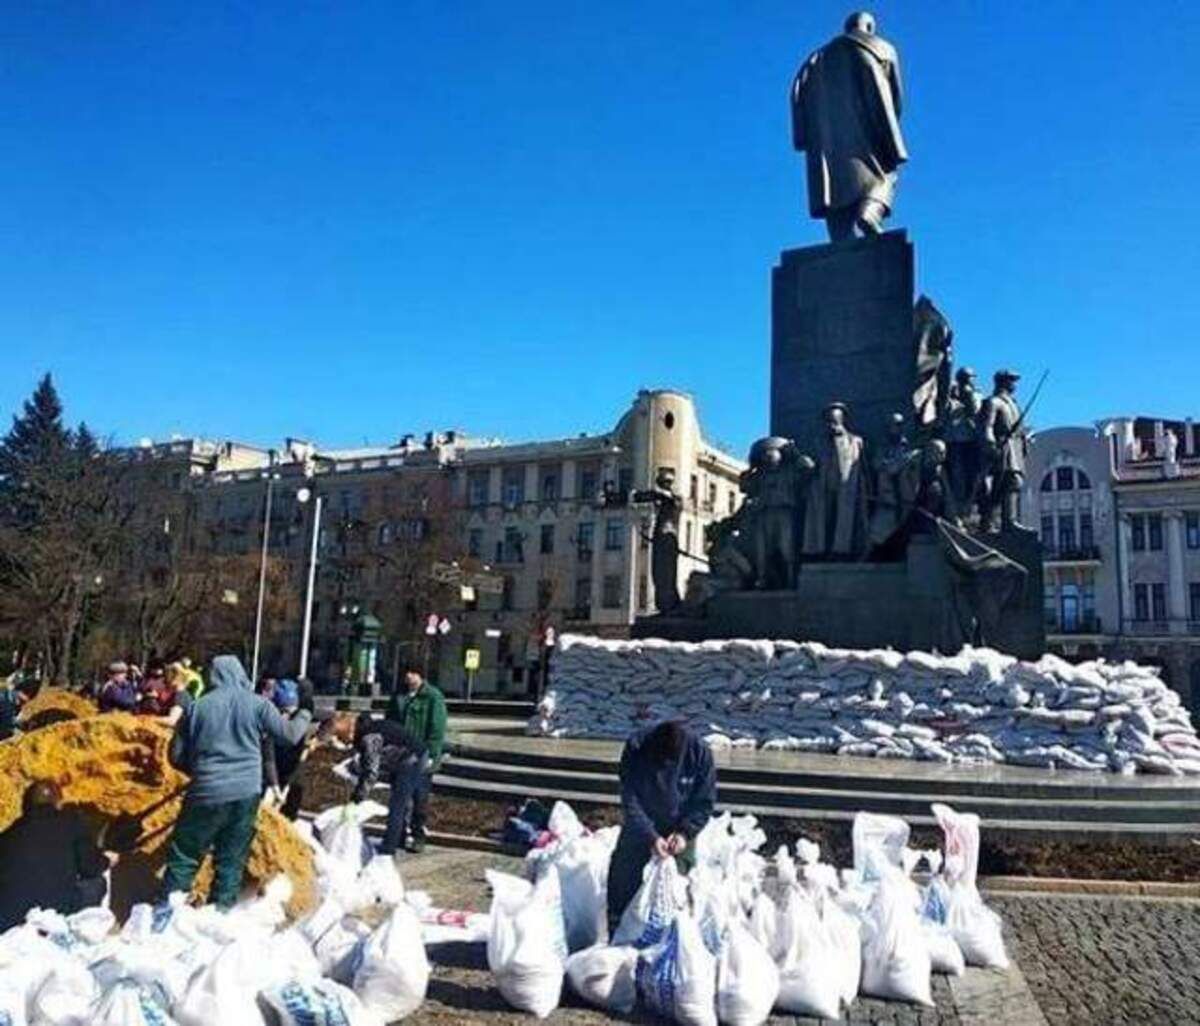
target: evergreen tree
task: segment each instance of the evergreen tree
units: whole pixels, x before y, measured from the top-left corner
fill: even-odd
[[[11,429],[0,443],[0,492],[10,503],[14,495],[30,487],[43,468],[60,466],[71,447],[72,439],[62,420],[63,408],[51,376],[48,372],[42,378],[31,397],[25,401],[21,416],[14,415]]]

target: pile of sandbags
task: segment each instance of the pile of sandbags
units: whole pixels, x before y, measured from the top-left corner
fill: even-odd
[[[775,1011],[837,1020],[858,994],[932,1006],[931,974],[963,974],[966,965],[1002,969],[1008,966],[998,916],[985,905],[977,889],[978,818],[935,805],[934,811],[944,831],[944,851],[917,852],[908,846],[909,829],[903,819],[860,813],[854,822],[854,865],[840,871],[821,861],[817,845],[801,839],[794,855],[782,846],[769,861],[758,853],[766,839],[753,817],[734,818],[728,813],[710,821],[695,841],[695,866],[684,876],[673,859],[651,859],[644,880],[609,943],[599,943],[570,955],[563,966],[567,982],[585,1002],[626,1016],[639,1005],[683,1026],[759,1026]],[[911,874],[922,865],[929,873],[929,883],[918,886]]]
[[[153,899],[171,830],[179,812],[187,779],[170,765],[166,755],[172,729],[151,719],[113,713],[57,723],[0,745],[0,832],[19,817],[24,793],[31,781],[50,778],[61,787],[65,803],[95,817],[99,825],[120,823],[137,838],[136,850],[122,859],[113,870],[112,889],[114,911],[123,917],[135,903]],[[247,884],[260,886],[282,873],[291,883],[287,907],[290,916],[301,916],[311,909],[316,897],[313,857],[309,848],[284,817],[264,806],[259,809],[257,829],[247,865]],[[199,893],[206,892],[212,871],[207,863],[197,883]]]
[[[625,739],[636,728],[666,718],[683,719],[715,748],[739,747],[962,763],[1008,763],[1031,766],[1171,774],[1200,774],[1200,744],[1186,707],[1152,667],[1099,660],[1075,665],[1051,655],[1026,663],[989,649],[966,649],[952,657],[913,651],[832,649],[821,644],[739,640],[688,643],[657,640],[615,641],[571,635],[563,637],[553,665],[552,684],[527,727],[531,735]]]
[[[34,909],[23,924],[0,935],[0,1022],[36,1026],[268,1026],[382,1026],[404,1019],[423,1003],[429,978],[420,908],[429,906],[427,896],[406,893],[392,857],[372,857],[362,838],[361,822],[384,809],[369,803],[330,810],[323,818],[320,838],[307,825],[297,828],[296,841],[310,850],[320,870],[315,886],[321,900],[316,910],[294,923],[285,912],[293,888],[285,875],[268,882],[263,894],[226,912],[193,907],[177,894],[167,904],[137,904],[122,927],[108,909],[92,908],[69,917]]]

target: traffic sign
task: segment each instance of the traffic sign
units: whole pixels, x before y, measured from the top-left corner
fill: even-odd
[[[464,655],[464,668],[469,671],[477,671],[480,666],[480,661],[481,653],[479,649],[470,648],[465,650]]]
[[[425,629],[425,634],[431,636],[436,634],[439,628],[439,617],[437,613],[432,613],[427,617]]]
[[[443,617],[437,625],[437,631],[443,636],[451,632],[452,626],[448,619]]]

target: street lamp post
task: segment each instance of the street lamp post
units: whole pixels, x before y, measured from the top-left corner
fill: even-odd
[[[262,624],[263,618],[267,563],[269,546],[270,526],[274,482],[280,475],[268,473],[263,525],[263,536],[261,549],[259,581],[252,662],[251,680],[257,682],[260,657]]]
[[[306,594],[303,621],[301,649],[299,664],[299,678],[307,677],[315,583],[315,574],[316,570],[323,497],[319,494],[315,497],[312,535],[307,573]],[[309,488],[301,488],[297,494],[298,501],[306,503],[311,494]]]

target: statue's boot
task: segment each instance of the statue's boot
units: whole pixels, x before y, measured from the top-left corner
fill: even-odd
[[[868,198],[862,202],[856,216],[856,225],[864,236],[881,234],[883,230],[883,221],[888,217],[888,208],[877,200]]]

